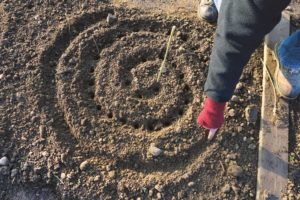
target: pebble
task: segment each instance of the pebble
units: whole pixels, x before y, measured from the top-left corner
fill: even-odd
[[[234,154],[229,154],[225,157],[227,157],[227,159],[234,160],[236,159],[236,155]]]
[[[182,46],[181,45],[178,49],[178,53],[184,53],[185,52],[185,48]]]
[[[39,131],[40,137],[43,137],[41,138],[45,137],[46,133],[46,129],[45,126],[41,125],[39,127]]]
[[[79,167],[81,169],[79,170],[83,170],[82,171],[86,169],[89,164],[88,160],[87,160],[83,162],[82,162]]]
[[[98,175],[94,177],[94,181],[96,182],[100,180],[101,176],[100,178],[100,175]]]
[[[113,171],[110,171],[108,174],[109,177],[111,178],[115,178],[116,177],[116,173],[113,169]]]
[[[230,192],[231,188],[232,187],[228,184],[227,184],[223,186],[222,191],[223,193],[227,193]]]
[[[239,82],[236,86],[237,91],[238,90],[242,89],[243,85],[243,84]]]
[[[41,155],[44,157],[48,157],[49,155],[50,154],[46,151],[42,151],[44,152],[41,152]]]
[[[188,185],[188,187],[193,187],[195,184],[195,182],[189,182]]]
[[[0,81],[4,76],[4,74],[0,74]]]
[[[230,166],[229,166],[227,171],[229,175],[231,175],[235,177],[241,177],[243,173],[243,170],[240,166],[236,165],[232,165]]]
[[[9,161],[7,157],[5,156],[1,158],[0,161],[0,166],[5,166],[9,164]]]
[[[16,176],[18,172],[18,170],[16,169],[12,169],[11,172],[11,176],[12,178]]]
[[[9,175],[10,172],[8,166],[3,166],[1,167],[0,168],[0,174],[5,175]]]
[[[85,118],[81,120],[81,125],[83,126],[87,125],[88,120]]]
[[[86,2],[84,2],[81,6],[82,9],[86,9],[88,7],[88,3]]]
[[[153,190],[149,190],[148,196],[151,197],[153,196]]]
[[[232,188],[235,194],[238,194],[240,191],[241,190],[237,187],[233,185]]]
[[[149,149],[149,153],[154,156],[158,156],[162,154],[163,151],[152,144],[151,144]]]
[[[157,193],[157,199],[162,199],[162,197],[161,193]]]
[[[107,23],[110,25],[116,22],[117,21],[117,17],[116,16],[111,14],[112,13],[109,13],[106,19]]]
[[[235,149],[238,150],[240,148],[238,144],[235,144]]]
[[[162,192],[163,191],[163,187],[161,185],[157,184],[157,186],[156,184],[154,188],[159,192]]]
[[[248,122],[249,123],[256,123],[258,116],[258,110],[256,106],[252,105],[251,105],[247,107],[245,111],[245,115]]]
[[[239,133],[243,131],[243,129],[240,125],[237,129],[237,130]]]
[[[237,102],[235,103],[239,102],[239,97],[235,95],[233,95],[231,99],[232,102]]]
[[[254,144],[250,144],[248,147],[249,149],[254,150],[256,149],[256,145]]]
[[[66,177],[66,173],[61,173],[60,178],[63,180],[65,180]]]
[[[237,114],[236,113],[234,109],[230,109],[228,113],[229,115],[229,116],[233,117]]]

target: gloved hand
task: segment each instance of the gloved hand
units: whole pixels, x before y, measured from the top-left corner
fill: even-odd
[[[203,109],[199,115],[197,120],[198,124],[204,128],[209,129],[210,131],[209,138],[207,139],[212,139],[218,128],[220,128],[224,122],[224,112],[226,103],[222,103],[214,101],[212,98],[208,97],[205,100]]]

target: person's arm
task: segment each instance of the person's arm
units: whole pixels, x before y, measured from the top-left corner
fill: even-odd
[[[249,60],[251,55],[254,51],[261,43],[265,35],[270,32],[279,21],[281,17],[282,10],[289,4],[290,0],[223,0],[219,16],[215,39],[210,62],[208,77],[205,86],[206,95],[218,102],[227,102],[231,97],[244,67]]]
[[[206,119],[215,118],[222,118],[214,116],[223,113],[224,109],[220,111],[216,105],[215,109],[208,106],[218,103],[224,103],[230,100],[243,69],[249,60],[251,55],[261,43],[265,35],[271,31],[281,18],[281,13],[290,2],[290,0],[223,0],[220,11],[214,44],[212,51],[208,75],[205,87],[205,92],[207,96],[207,99],[202,112],[199,116],[198,121],[199,124],[208,128],[220,128],[218,127],[213,127],[214,124],[208,124]],[[206,111],[210,109],[210,113]]]

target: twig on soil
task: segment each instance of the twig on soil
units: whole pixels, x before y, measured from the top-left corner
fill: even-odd
[[[94,42],[97,50],[98,54],[100,54],[100,51],[95,39],[93,35],[92,37]]]
[[[67,22],[69,35],[71,35],[71,31],[70,20],[68,16],[67,15],[66,13],[65,15]]]
[[[269,78],[273,89],[275,102],[274,105],[273,111],[273,115],[276,115],[277,107],[278,100],[276,92],[275,80],[272,76],[270,71],[268,67],[262,58],[261,61],[263,65],[263,66],[266,70],[267,74]]]
[[[65,184],[64,183],[59,177],[54,174],[52,175],[57,179],[58,179],[61,184]]]
[[[157,78],[157,82],[159,82],[161,75],[162,72],[165,68],[167,57],[170,49],[171,43],[176,27],[177,26],[173,26],[171,31],[170,36],[168,41],[166,50],[163,61],[159,70],[159,72]]]
[[[225,168],[222,162],[220,161],[219,161],[221,165],[223,171],[225,174]]]

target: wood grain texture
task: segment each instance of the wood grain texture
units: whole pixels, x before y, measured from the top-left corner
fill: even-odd
[[[264,68],[264,73],[263,84],[261,125],[259,145],[259,153],[256,200],[270,200],[281,199],[281,195],[286,192],[286,188],[288,180],[288,139],[289,117],[289,109],[288,102],[279,98],[275,98],[273,86],[269,78],[265,67]],[[268,66],[271,72],[274,73],[277,64],[272,52],[276,43],[277,43],[289,35],[290,27],[290,22],[288,14],[284,14],[281,21],[273,30],[270,34],[266,36],[264,51],[264,66]]]

